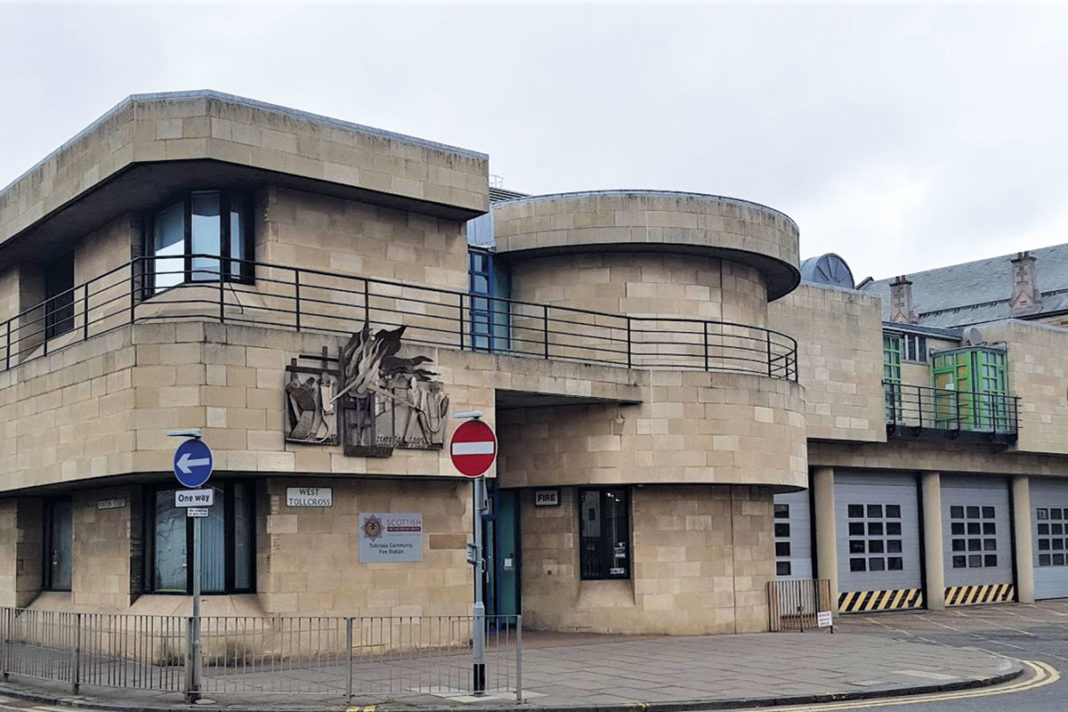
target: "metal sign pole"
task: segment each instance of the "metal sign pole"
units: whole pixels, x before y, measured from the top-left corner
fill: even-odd
[[[485,497],[484,476],[480,476],[472,480],[474,496],[474,518],[475,578],[472,631],[473,665],[473,695],[480,696],[485,694],[485,606],[483,600],[484,563],[482,533],[482,515],[486,508]]]
[[[186,696],[188,701],[197,701],[200,697],[201,671],[201,556],[200,542],[201,538],[201,517],[195,517],[193,524],[193,600],[192,605],[191,662],[192,666],[191,677],[191,684]]]

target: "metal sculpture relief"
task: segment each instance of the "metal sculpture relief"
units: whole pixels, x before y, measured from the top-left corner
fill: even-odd
[[[437,374],[423,366],[432,360],[421,355],[408,358],[398,356],[405,327],[373,333],[366,323],[339,351],[336,371],[319,370],[318,380],[312,373],[313,369],[290,365],[287,386],[287,440],[310,443],[337,443],[339,430],[346,456],[389,457],[395,448],[434,449],[444,447],[444,429],[449,403],[441,382],[433,379]]]
[[[338,444],[338,423],[334,395],[338,390],[338,378],[335,372],[325,369],[303,368],[294,363],[286,370],[285,397],[286,429],[285,440],[313,444]]]

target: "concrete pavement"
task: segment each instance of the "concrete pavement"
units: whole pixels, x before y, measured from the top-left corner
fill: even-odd
[[[742,707],[892,696],[996,684],[1020,675],[1021,667],[1015,660],[974,648],[956,648],[865,633],[829,633],[825,631],[682,637],[637,637],[525,633],[523,661],[523,707],[547,710],[618,709],[638,705],[661,711]],[[181,709],[262,710],[344,709],[350,705],[336,694],[274,695],[228,694],[206,704],[186,705],[179,694],[93,687],[74,697],[62,687],[45,688],[21,679],[0,685],[0,697],[30,699],[49,704],[63,703],[88,708],[171,710]],[[351,702],[357,706],[377,705],[377,712],[408,709],[516,709],[514,691],[502,691],[477,701],[458,689],[411,688],[398,695],[361,695]]]

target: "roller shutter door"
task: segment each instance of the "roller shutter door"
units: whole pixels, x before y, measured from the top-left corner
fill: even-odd
[[[810,502],[808,489],[798,492],[774,495],[774,528],[776,573],[779,578],[812,579],[812,552]]]
[[[946,604],[950,606],[1010,601],[1015,598],[1012,562],[1011,516],[1008,483],[1004,478],[986,478],[943,476],[941,482],[945,592]]]
[[[918,490],[916,477],[911,473],[892,474],[851,472],[846,471],[835,474],[835,499],[840,613],[879,610],[896,610],[923,607]]]
[[[1033,553],[1035,596],[1039,599],[1068,597],[1068,482],[1051,478],[1032,478],[1030,482],[1032,513]]]

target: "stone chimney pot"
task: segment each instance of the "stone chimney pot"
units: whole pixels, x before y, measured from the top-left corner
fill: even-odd
[[[1011,295],[1009,300],[1010,312],[1013,317],[1029,315],[1041,311],[1042,303],[1041,293],[1037,281],[1037,259],[1026,251],[1017,253],[1016,257],[1011,260]]]
[[[890,321],[897,323],[917,324],[917,316],[913,306],[912,289],[911,291],[912,282],[908,280],[906,275],[899,275],[890,285]]]

